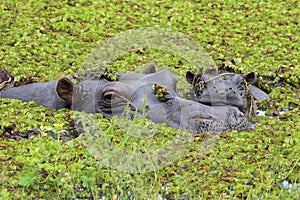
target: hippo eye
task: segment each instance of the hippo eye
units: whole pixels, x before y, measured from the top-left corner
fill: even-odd
[[[168,106],[172,106],[173,104],[172,100],[168,100],[167,103]]]
[[[206,83],[203,81],[202,81],[198,83],[198,87],[199,89],[203,89],[206,88]]]
[[[206,83],[204,81],[200,81],[200,83],[199,81],[195,87],[194,85],[194,88],[196,96],[201,96],[203,92],[203,91],[206,87]]]
[[[244,83],[243,82],[241,83],[237,86],[238,90],[243,91],[241,90],[245,90],[245,86],[246,87]]]
[[[203,89],[198,87],[196,87],[195,90],[195,95],[197,96],[201,96],[203,92]]]
[[[106,94],[108,95],[104,95],[104,98],[108,100],[114,100],[112,99],[116,98],[116,96],[111,94]]]
[[[118,94],[112,90],[108,90],[110,91],[106,91],[103,95],[104,96],[102,96],[105,101],[110,102],[118,98]]]

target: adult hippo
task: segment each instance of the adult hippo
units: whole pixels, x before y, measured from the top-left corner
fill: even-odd
[[[43,106],[53,109],[68,108],[89,113],[100,113],[107,118],[116,115],[120,116],[125,113],[131,118],[136,114],[140,116],[145,117],[157,123],[165,123],[171,127],[176,128],[188,129],[194,132],[219,132],[235,130],[246,130],[252,127],[247,116],[236,107],[232,106],[209,106],[197,102],[184,99],[178,96],[176,87],[177,79],[170,71],[164,70],[156,72],[147,68],[145,73],[140,74],[136,73],[120,74],[119,80],[110,82],[103,79],[99,80],[84,80],[76,84],[67,78],[62,78],[56,81],[41,83],[35,83],[3,90],[1,95],[5,98],[15,98],[24,101],[34,101]]]
[[[255,115],[257,107],[253,99],[262,100],[270,100],[270,97],[264,92],[252,84],[256,83],[257,77],[254,72],[251,72],[242,76],[238,74],[232,73],[225,73],[217,74],[213,72],[209,74],[195,74],[189,70],[186,74],[186,78],[187,82],[191,84],[192,96],[192,100],[207,105],[229,105],[237,107],[241,111],[246,115]]]

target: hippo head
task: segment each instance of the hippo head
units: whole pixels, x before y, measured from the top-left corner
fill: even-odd
[[[231,73],[225,73],[217,75],[204,74],[200,74],[196,75],[189,71],[186,74],[186,81],[192,85],[192,93],[194,93],[193,100],[208,105],[229,105],[234,106],[238,108],[244,113],[248,113],[252,112],[253,99],[251,94],[250,85],[254,83],[256,79],[256,75],[253,71],[243,76],[237,74]]]
[[[176,85],[177,81],[176,77],[168,70],[164,70],[157,72],[151,65],[142,73],[137,73],[133,72],[125,74],[120,74],[118,81],[94,80],[84,80],[75,85],[67,78],[58,79],[56,86],[56,91],[59,97],[65,101],[71,108],[73,110],[83,111],[89,113],[101,113],[104,117],[108,118],[114,115],[121,115],[126,109],[132,112],[139,112],[143,109],[149,108],[149,106],[142,106],[139,100],[143,98],[145,94],[152,105],[159,102],[157,95],[152,92],[150,95],[140,89],[147,85],[151,88],[155,84],[162,85],[175,96],[177,89]]]

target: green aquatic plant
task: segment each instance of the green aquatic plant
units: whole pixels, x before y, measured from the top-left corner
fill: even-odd
[[[158,84],[153,84],[152,86],[152,90],[155,95],[158,99],[160,101],[164,101],[168,100],[167,95],[171,94],[170,93],[166,87],[164,86],[162,86]]]
[[[254,70],[259,76],[258,86],[268,92],[273,99],[269,102],[258,102],[258,107],[265,110],[266,116],[258,116],[252,119],[256,124],[254,131],[221,133],[208,151],[204,151],[203,143],[209,139],[210,133],[197,134],[188,146],[189,147],[177,160],[161,169],[152,172],[131,174],[104,165],[101,160],[91,155],[88,149],[78,139],[62,142],[62,137],[80,130],[80,124],[74,124],[79,113],[67,110],[54,111],[41,107],[34,103],[22,103],[16,100],[0,99],[0,199],[60,199],[99,198],[104,195],[107,199],[128,198],[132,195],[137,199],[178,198],[188,196],[193,199],[299,199],[300,194],[296,190],[281,189],[282,182],[287,181],[297,187],[300,181],[299,176],[300,167],[299,163],[300,141],[299,80],[300,74],[299,59],[300,38],[299,34],[300,12],[300,5],[298,1],[202,1],[148,1],[142,2],[135,0],[130,2],[121,0],[103,1],[78,0],[70,1],[30,1],[6,0],[0,4],[0,67],[8,69],[15,77],[15,85],[52,80],[67,76],[75,76],[82,68],[82,64],[94,49],[107,39],[112,37],[123,31],[145,27],[161,27],[180,32],[188,36],[201,45],[216,62],[217,67],[245,74]],[[108,120],[97,114],[96,119],[109,141],[120,148],[135,152],[155,152],[156,148],[168,145],[178,132],[164,125],[158,125],[144,119],[138,119],[132,124],[154,133],[156,128],[160,128],[156,135],[147,139],[128,135],[127,121],[122,123],[118,117]],[[184,79],[186,70],[198,70],[198,66],[194,66],[186,60],[171,52],[143,47],[131,51],[111,63],[107,69],[119,72],[142,71],[144,63],[155,62],[159,69],[170,69],[179,80],[179,91],[183,94],[188,87]],[[14,135],[31,132],[38,133],[25,140],[14,140]],[[107,73],[108,78],[116,80],[115,74]],[[146,136],[141,131],[137,136]]]

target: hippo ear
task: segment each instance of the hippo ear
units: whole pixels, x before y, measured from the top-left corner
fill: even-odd
[[[66,102],[67,103],[71,105],[72,101],[73,89],[74,84],[67,78],[62,78],[57,81],[56,90],[57,93],[60,98],[65,100]]]
[[[261,101],[265,100],[270,101],[271,99],[269,95],[259,88],[253,85],[251,85],[251,92],[253,96],[256,100],[261,100]]]
[[[254,72],[250,72],[250,73],[244,75],[243,77],[246,81],[247,83],[254,84],[256,81],[257,77],[255,73]]]
[[[187,71],[186,74],[186,79],[188,83],[193,84],[194,78],[195,78],[195,74],[193,72],[189,71]]]
[[[143,72],[143,74],[149,74],[156,73],[156,67],[155,63],[150,63],[147,67]]]

